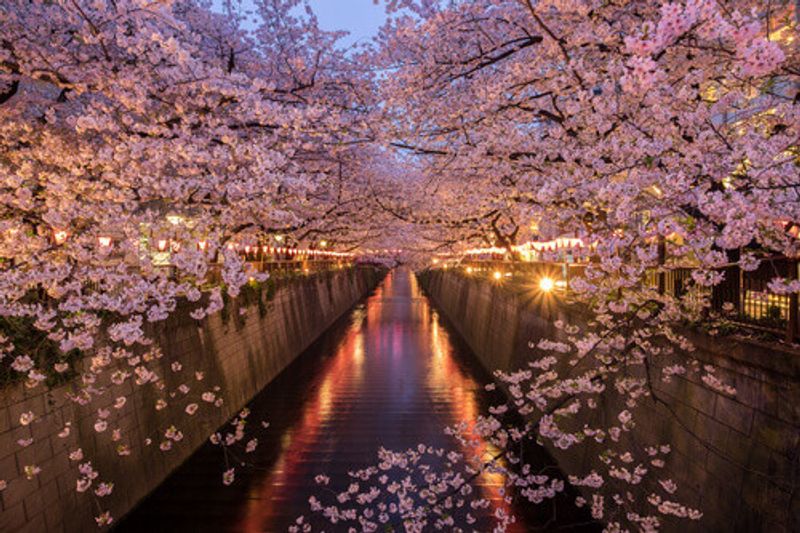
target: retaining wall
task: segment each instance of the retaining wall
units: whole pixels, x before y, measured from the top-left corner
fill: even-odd
[[[198,448],[214,430],[226,422],[334,322],[377,285],[382,273],[370,268],[358,268],[277,282],[273,289],[228,302],[224,311],[198,322],[189,317],[187,309],[179,309],[167,320],[156,325],[153,332],[165,355],[153,366],[164,384],[163,391],[152,385],[143,386],[106,384],[110,389],[83,407],[65,399],[65,394],[74,387],[72,382],[50,390],[39,387],[27,390],[21,383],[0,390],[0,477],[9,484],[0,494],[0,531],[93,531],[96,527],[92,516],[99,514],[91,491],[76,493],[77,468],[67,454],[79,446],[101,475],[96,481],[107,480],[115,483],[113,494],[98,501],[118,519],[134,506]],[[168,453],[158,450],[165,428],[174,422],[185,435]],[[219,408],[198,400],[199,392],[212,390],[218,385],[225,402]],[[110,409],[109,429],[99,435],[94,429],[98,409]],[[29,427],[19,424],[20,413],[33,411],[37,418]],[[190,401],[202,405],[191,419],[182,412]],[[25,465],[38,465],[42,471],[30,480],[25,477]],[[65,438],[57,436],[67,420],[73,421],[71,434]],[[131,450],[130,456],[118,456],[117,444],[128,444]],[[122,410],[111,406],[120,395],[128,398]],[[111,442],[111,428],[122,429],[120,442]],[[23,449],[16,441],[34,436],[34,443]],[[193,389],[186,397],[176,389],[183,383]],[[158,412],[154,407],[160,397],[169,405]],[[171,364],[180,360],[184,370],[173,373]],[[148,437],[154,441],[148,447],[143,444]],[[203,371],[202,380],[198,380],[195,371]]]
[[[667,475],[678,483],[680,500],[705,512],[700,522],[666,521],[663,531],[755,532],[785,532],[800,531],[800,353],[775,345],[767,345],[744,339],[690,334],[697,350],[691,356],[717,367],[716,374],[738,390],[733,398],[707,388],[697,376],[674,377],[669,384],[657,383],[655,392],[667,405],[648,400],[638,408],[636,438],[645,444],[670,443],[673,451],[666,466]],[[586,316],[579,310],[510,290],[491,281],[451,271],[427,271],[420,275],[421,285],[489,371],[525,368],[532,355],[528,343],[543,338],[558,338],[562,334],[552,326],[555,319],[577,325],[586,324]],[[582,445],[568,452],[547,448],[565,472],[584,473],[601,467],[596,462],[599,449]],[[621,408],[607,398],[596,417],[615,417]],[[688,359],[684,353],[658,360],[654,375],[666,364]],[[649,487],[640,487],[641,494],[649,494]]]

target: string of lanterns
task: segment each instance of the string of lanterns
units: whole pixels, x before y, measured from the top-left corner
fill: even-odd
[[[543,251],[555,251],[565,249],[581,248],[585,246],[582,240],[578,238],[565,238],[561,237],[550,241],[532,241],[519,245],[512,246],[511,249],[516,252],[524,252],[533,250],[538,252]],[[501,255],[507,253],[509,249],[497,247],[491,247],[489,248],[476,248],[468,250],[465,253],[469,255],[481,255],[496,254]]]
[[[294,256],[329,257],[342,258],[350,258],[355,255],[351,253],[339,252],[325,250],[287,247],[276,247],[264,245],[260,246],[244,245],[243,247],[236,243],[229,243],[227,246],[229,250],[241,250],[246,255],[254,255],[260,252],[271,255],[280,254]]]
[[[246,256],[258,254],[260,252],[266,255],[282,255],[327,258],[352,258],[355,254],[328,250],[296,248],[284,246],[252,245],[247,244],[243,246],[237,243],[227,243],[228,250],[238,250]],[[182,243],[168,239],[162,238],[155,241],[155,247],[158,252],[165,252],[169,249],[174,252],[180,251]],[[66,230],[56,229],[52,231],[54,244],[60,245],[64,244],[70,236]],[[103,235],[96,238],[100,248],[110,248],[115,240],[110,236]],[[208,242],[204,240],[199,240],[196,245],[198,250],[204,251],[208,249]],[[325,247],[328,242],[322,241],[319,246]]]

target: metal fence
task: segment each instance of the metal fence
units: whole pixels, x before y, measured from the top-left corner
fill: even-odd
[[[798,330],[798,301],[797,294],[788,295],[775,293],[769,289],[769,282],[776,277],[794,279],[798,278],[798,260],[782,257],[762,259],[758,269],[751,271],[744,271],[735,265],[722,268],[723,281],[712,289],[712,309],[720,312],[737,322],[753,328],[778,333],[783,333],[787,341],[791,342],[797,338]]]
[[[338,270],[351,267],[354,262],[346,260],[309,259],[307,260],[276,260],[248,261],[247,264],[251,266],[253,272],[264,272],[268,273],[272,276],[305,275],[322,272]],[[223,281],[221,273],[223,265],[219,263],[209,264],[208,274],[206,280],[206,285],[211,286],[219,285]]]
[[[672,269],[659,271],[654,269],[646,271],[646,285],[652,288],[656,288],[660,294],[666,294],[680,297],[684,295],[693,282],[692,277],[692,268],[676,268]]]
[[[353,267],[356,263],[352,260],[347,258],[329,259],[318,259],[298,258],[290,260],[258,260],[245,262],[251,267],[250,272],[267,272],[273,277],[281,277],[310,275],[316,273],[340,270]],[[222,273],[223,264],[214,262],[208,265],[207,273],[201,288],[208,289],[219,285],[223,282]],[[174,280],[180,279],[180,274],[173,265],[158,265],[152,269],[169,279]],[[94,292],[106,292],[110,290],[100,282],[93,281],[84,284],[85,289]],[[127,265],[128,272],[134,273],[139,271],[139,267],[132,265]]]

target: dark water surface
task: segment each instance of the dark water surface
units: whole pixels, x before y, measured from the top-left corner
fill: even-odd
[[[461,420],[471,421],[491,403],[482,386],[491,380],[466,347],[450,332],[419,288],[410,270],[394,270],[370,296],[331,329],[258,395],[251,405],[251,426],[267,419],[270,428],[259,432],[260,447],[246,458],[256,466],[237,469],[236,483],[226,487],[220,482],[224,464],[221,449],[210,445],[202,447],[119,525],[117,531],[285,531],[298,515],[309,514],[308,497],[319,492],[313,477],[323,472],[334,480],[345,477],[348,471],[375,464],[378,447],[402,450],[421,443],[454,446],[442,429]],[[572,524],[583,521],[572,509],[568,515],[559,508],[559,522],[553,523],[550,503],[537,512],[517,512],[519,519],[514,531],[578,531]],[[497,507],[505,507],[498,491],[503,479],[488,474],[479,481],[485,494]],[[329,525],[325,531],[343,530]]]

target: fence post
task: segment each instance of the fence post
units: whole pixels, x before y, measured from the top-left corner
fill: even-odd
[[[786,342],[789,343],[793,343],[797,335],[798,317],[798,294],[794,292],[789,294],[789,306],[787,319]],[[789,277],[792,281],[798,279],[798,264],[797,260],[791,260],[789,264]]]
[[[737,263],[734,267],[737,278],[737,298],[735,303],[737,316],[741,318],[746,315],[747,285],[746,287],[745,271]]]
[[[664,235],[658,235],[658,262],[659,268],[657,273],[658,285],[658,291],[659,295],[664,295],[666,288],[666,274],[663,270],[666,260],[666,244]]]

